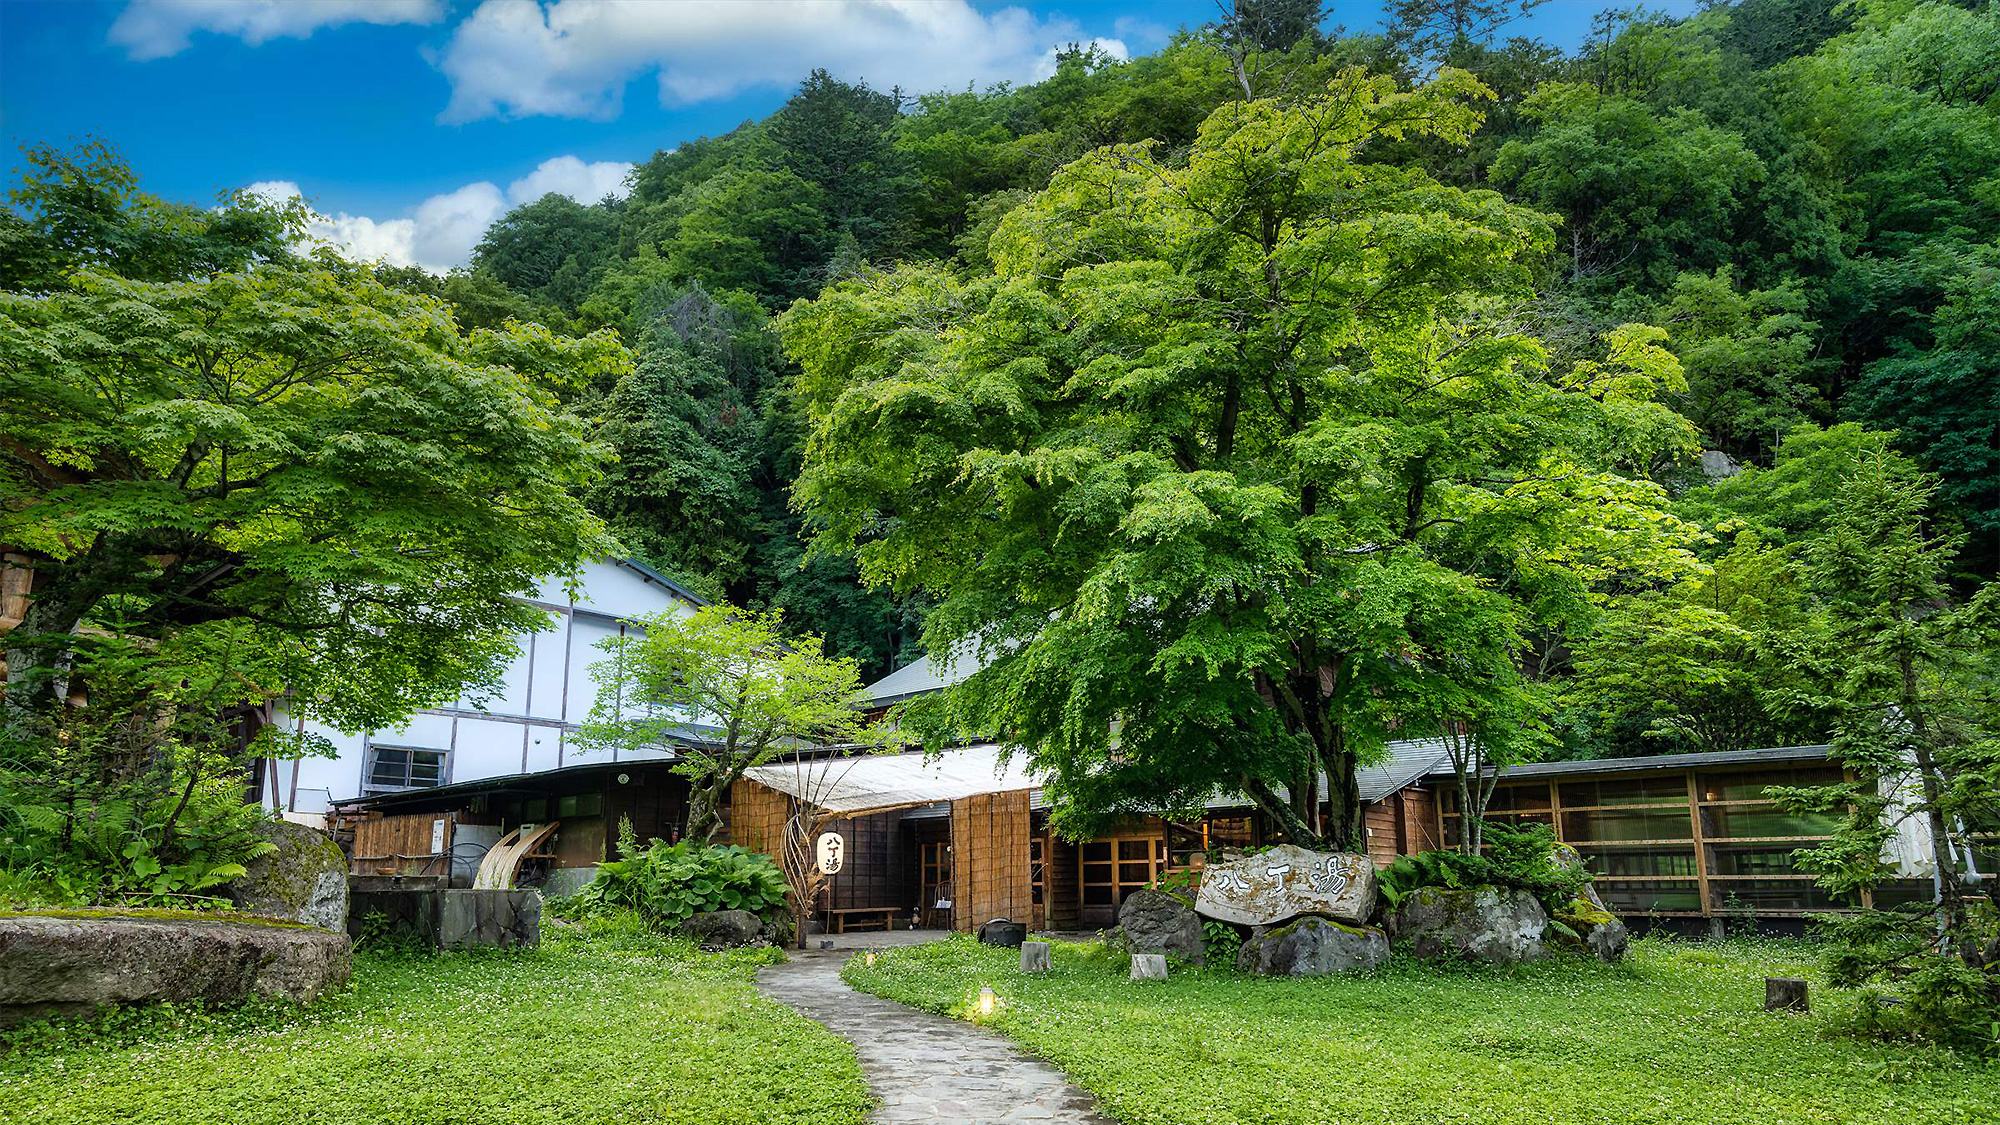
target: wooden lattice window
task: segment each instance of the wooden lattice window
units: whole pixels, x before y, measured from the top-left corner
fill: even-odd
[[[1151,884],[1166,867],[1165,840],[1159,836],[1120,836],[1088,841],[1080,846],[1080,883],[1081,901],[1084,906],[1118,906],[1128,894]]]

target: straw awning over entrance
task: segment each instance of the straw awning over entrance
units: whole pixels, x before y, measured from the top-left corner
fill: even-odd
[[[839,758],[778,762],[745,770],[744,778],[795,798],[808,800],[825,811],[849,817],[988,794],[1033,789],[1037,784],[1018,757],[1003,764],[1003,747],[994,743],[947,750],[929,761],[922,752],[864,757],[858,760]]]

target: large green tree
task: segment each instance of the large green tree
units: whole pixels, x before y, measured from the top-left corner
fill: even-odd
[[[240,654],[258,691],[292,693],[296,710],[354,729],[392,725],[413,707],[449,698],[494,673],[515,631],[539,626],[539,613],[511,599],[605,549],[602,526],[574,496],[599,460],[581,422],[560,408],[556,391],[589,371],[630,362],[613,339],[569,340],[532,325],[462,335],[441,303],[387,289],[360,266],[275,264],[185,281],[133,281],[101,273],[76,273],[59,294],[0,294],[0,481],[0,541],[34,556],[35,596],[24,622],[8,636],[9,706],[38,706],[55,684],[33,672],[60,666],[80,626],[161,640],[183,630],[251,625]]]
[[[1488,715],[1516,669],[1524,627],[1579,612],[1592,587],[1613,577],[1675,574],[1692,560],[1645,467],[1692,450],[1691,430],[1653,398],[1681,384],[1656,330],[1621,329],[1601,358],[1552,375],[1537,344],[1503,326],[1553,232],[1543,215],[1356,157],[1374,139],[1423,134],[1464,140],[1484,89],[1456,71],[1413,93],[1351,69],[1312,99],[1227,104],[1209,117],[1184,160],[1148,144],[1110,147],[1079,160],[1003,221],[992,241],[995,275],[967,281],[918,265],[845,281],[780,321],[812,427],[795,494],[825,550],[858,552],[865,581],[938,597],[925,631],[932,651],[978,648],[991,660],[926,725],[1003,732],[1048,772],[1068,831],[1142,808],[1193,806],[1218,788],[1245,792],[1300,842],[1354,847],[1360,837],[1354,768],[1372,757],[1393,725],[1474,709]]]

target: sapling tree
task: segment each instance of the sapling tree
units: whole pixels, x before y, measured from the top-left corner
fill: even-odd
[[[1773,789],[1770,794],[1793,811],[1846,812],[1846,820],[1832,841],[1794,853],[1803,868],[1818,872],[1821,885],[1839,896],[1873,890],[1895,875],[1882,858],[1902,822],[1914,819],[1928,839],[1936,892],[1928,902],[1826,917],[1831,974],[1837,983],[1854,985],[1880,978],[1905,980],[1916,1019],[1931,1033],[1947,1039],[1984,1039],[2000,1011],[2000,932],[1989,897],[1976,896],[1974,855],[2000,837],[2000,584],[1989,583],[1964,597],[1951,583],[1959,539],[1938,526],[1931,514],[1936,478],[1900,470],[1889,455],[1860,463],[1843,487],[1827,534],[1809,554],[1809,578],[1844,666],[1823,706],[1835,715],[1834,753],[1855,779],[1839,785]]]
[[[686,837],[706,843],[721,829],[720,799],[746,770],[782,756],[829,747],[870,747],[881,742],[877,729],[857,706],[862,685],[855,660],[825,655],[820,637],[786,634],[781,614],[714,604],[687,614],[670,611],[634,620],[633,628],[598,645],[608,655],[590,669],[599,690],[592,712],[577,734],[584,743],[621,749],[666,751],[677,757],[674,769],[692,783]]]

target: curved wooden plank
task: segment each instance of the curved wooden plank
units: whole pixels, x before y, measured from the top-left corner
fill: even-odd
[[[522,859],[553,834],[559,826],[559,820],[536,826],[520,826],[506,834],[490,848],[481,861],[473,883],[474,889],[507,889],[512,887]]]

